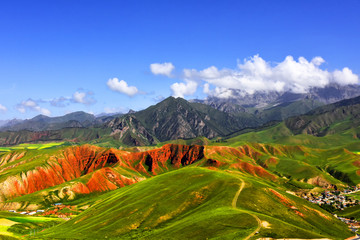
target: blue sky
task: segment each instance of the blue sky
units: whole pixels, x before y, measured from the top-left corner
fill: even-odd
[[[30,118],[41,113],[56,116],[79,110],[95,113],[135,110],[143,109],[170,95],[192,98],[204,98],[208,96],[231,97],[230,87],[250,93],[257,90],[287,90],[302,92],[313,86],[321,86],[333,81],[343,84],[358,83],[360,72],[360,13],[360,0],[338,1],[168,1],[85,1],[55,0],[51,1],[1,1],[0,7],[0,119]]]

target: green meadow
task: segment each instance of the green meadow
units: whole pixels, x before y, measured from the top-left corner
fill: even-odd
[[[51,228],[64,221],[62,219],[56,218],[41,217],[22,215],[17,213],[5,212],[0,212],[0,239],[27,239],[32,237],[30,236],[36,236],[40,232],[47,228]]]
[[[25,150],[23,149],[30,150],[38,150],[52,148],[62,146],[71,145],[67,142],[50,142],[48,143],[41,143],[31,144],[27,143],[21,144],[15,146],[7,147],[0,147],[0,152],[8,152],[16,150]]]
[[[343,239],[352,235],[345,225],[317,206],[285,192],[282,187],[275,183],[267,182],[249,175],[230,172],[210,170],[198,167],[187,167],[150,178],[142,182],[119,189],[104,195],[102,200],[73,219],[39,233],[39,239],[98,239],[102,238],[115,239],[243,239],[264,237],[285,238],[320,238]],[[277,197],[272,191],[274,191],[288,201],[290,205],[284,203],[282,199]]]

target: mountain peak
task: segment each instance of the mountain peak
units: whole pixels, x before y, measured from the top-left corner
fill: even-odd
[[[35,121],[46,120],[50,118],[50,117],[47,116],[42,114],[40,114],[36,116],[29,120]]]

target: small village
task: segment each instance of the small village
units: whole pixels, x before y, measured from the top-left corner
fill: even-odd
[[[360,204],[359,200],[355,200],[347,195],[360,191],[360,188],[356,187],[352,187],[342,190],[326,190],[316,196],[312,194],[302,195],[302,197],[310,202],[317,204],[321,207],[328,211],[343,210],[346,208],[355,206]],[[352,218],[347,218],[336,215],[338,214],[333,214],[336,218],[347,224],[353,232],[357,232],[360,227],[360,222]]]
[[[331,206],[336,210],[342,210],[345,208],[355,206],[359,204],[359,200],[355,200],[348,196],[346,195],[349,194],[354,193],[360,191],[360,188],[354,187],[356,188],[350,189],[344,189],[343,191],[337,190],[327,190],[316,196],[312,194],[308,195],[303,195],[302,197],[307,200],[313,203],[320,205],[326,205]]]
[[[18,212],[19,214],[32,216],[34,215],[39,216],[56,217],[61,218],[65,220],[70,220],[72,216],[80,214],[77,210],[76,206],[66,205],[65,205],[61,203],[56,203],[51,205],[53,206],[44,210],[40,209],[35,211],[24,211]],[[15,210],[9,210],[9,212],[12,212],[17,213]]]

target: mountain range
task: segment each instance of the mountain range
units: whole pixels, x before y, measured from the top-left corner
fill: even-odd
[[[122,115],[97,117],[83,112],[77,112],[54,118],[40,116],[5,127],[0,134],[0,144],[9,146],[0,147],[0,210],[34,213],[43,217],[35,217],[0,211],[0,220],[9,224],[5,228],[6,237],[33,237],[31,231],[37,232],[35,239],[200,239],[250,239],[261,238],[282,239],[286,238],[307,239],[344,239],[353,235],[348,226],[329,213],[328,208],[311,203],[299,196],[316,196],[325,190],[332,191],[360,185],[359,137],[360,133],[360,96],[329,104],[305,97],[260,108],[241,106],[245,111],[230,111],[199,102],[170,97],[147,109]],[[347,209],[348,215],[359,220],[356,207]],[[276,117],[283,121],[272,121]],[[12,145],[26,142],[31,144]],[[337,214],[343,215],[341,208]]]
[[[47,141],[77,141],[117,142],[117,145],[132,146],[152,145],[171,140],[182,139],[190,139],[198,137],[205,137],[210,139],[218,137],[226,137],[248,128],[255,128],[270,124],[307,113],[326,104],[360,95],[360,86],[354,85],[342,86],[333,84],[323,88],[311,88],[308,93],[300,94],[288,92],[281,93],[275,92],[257,92],[251,95],[243,95],[239,94],[232,98],[222,99],[213,97],[205,100],[196,100],[186,101],[185,99],[169,97],[161,102],[144,110],[136,112],[132,111],[127,114],[106,115],[95,117],[94,115],[83,112],[75,112],[59,117],[49,117],[40,115],[28,120],[16,120],[8,122],[0,128],[0,145],[11,145],[28,142]],[[291,126],[290,122],[295,120],[287,120],[287,125]]]

